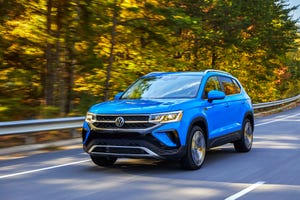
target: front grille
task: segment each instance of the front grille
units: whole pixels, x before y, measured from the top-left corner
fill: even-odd
[[[106,115],[97,115],[96,118],[97,121],[115,121],[117,117],[123,117],[125,121],[138,121],[136,122],[142,121],[147,122],[149,118],[149,116],[147,115],[124,115],[126,116],[118,115],[112,115],[114,116]]]
[[[147,120],[149,120],[149,115],[97,115],[96,118],[96,122],[93,123],[93,126],[99,129],[126,129],[124,130],[131,129],[147,129],[152,127],[156,125],[155,123],[151,123]],[[116,125],[116,120],[118,117],[122,117],[124,120],[124,124],[120,127]]]
[[[96,118],[97,121],[115,121],[117,117],[118,116],[101,116],[97,115]]]

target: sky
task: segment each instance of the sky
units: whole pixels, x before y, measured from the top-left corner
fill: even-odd
[[[297,10],[296,10],[292,13],[291,14],[293,15],[293,19],[295,19],[299,18],[300,19],[300,5]],[[288,1],[291,7],[294,6],[296,6],[300,4],[300,1],[298,0],[290,0]],[[300,20],[299,21],[298,23],[300,23]]]

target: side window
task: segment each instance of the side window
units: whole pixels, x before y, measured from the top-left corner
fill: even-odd
[[[210,77],[207,81],[204,89],[204,94],[203,92],[202,97],[203,99],[207,99],[207,95],[209,91],[213,90],[217,90],[222,91],[220,84],[217,77],[215,76]]]
[[[233,78],[233,82],[236,88],[237,93],[240,93],[241,92],[241,88],[237,81],[234,79]]]
[[[220,81],[226,95],[231,95],[240,93],[240,89],[241,90],[237,82],[234,80],[228,77],[220,77]]]

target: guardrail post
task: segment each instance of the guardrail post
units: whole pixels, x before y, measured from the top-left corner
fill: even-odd
[[[78,133],[77,129],[71,129],[71,137],[73,138],[77,138],[79,135],[79,131]]]
[[[25,135],[25,143],[26,145],[31,144],[35,144],[36,143],[36,139],[35,136],[28,134],[30,135]]]

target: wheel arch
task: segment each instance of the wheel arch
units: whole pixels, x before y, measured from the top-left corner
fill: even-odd
[[[198,117],[194,119],[193,119],[190,124],[188,129],[188,133],[186,137],[186,142],[187,140],[187,139],[193,126],[198,126],[203,130],[205,137],[206,141],[206,145],[208,141],[208,127],[206,119],[203,117]]]
[[[247,119],[249,119],[251,123],[253,132],[254,130],[254,116],[253,112],[249,111],[245,113],[244,120]]]

